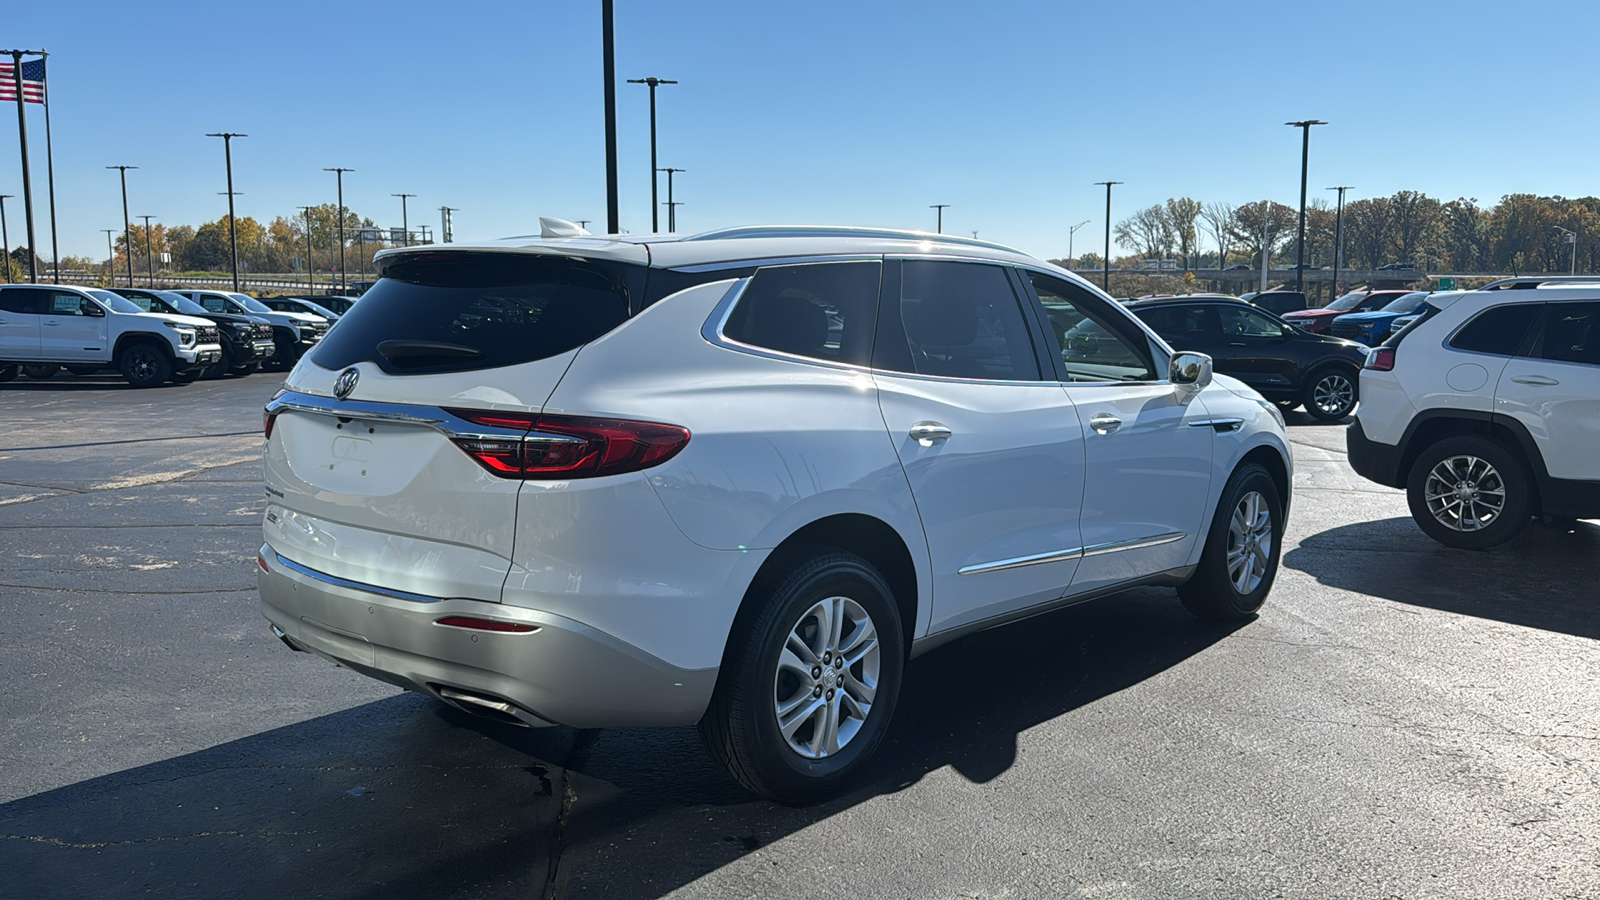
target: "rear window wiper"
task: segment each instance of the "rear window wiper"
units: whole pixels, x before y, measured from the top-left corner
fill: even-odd
[[[422,359],[481,359],[485,354],[477,348],[458,344],[421,340],[387,340],[377,344],[376,349],[384,357],[391,362],[398,364],[405,362],[415,362]]]

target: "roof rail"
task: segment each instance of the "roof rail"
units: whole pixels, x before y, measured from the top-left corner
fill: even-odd
[[[1591,284],[1600,283],[1600,275],[1577,276],[1573,275],[1542,275],[1538,276],[1520,276],[1496,280],[1477,289],[1481,291],[1496,290],[1517,290],[1534,289],[1544,284]]]
[[[742,226],[704,232],[681,238],[686,241],[774,238],[816,237],[867,238],[937,242],[985,248],[1028,255],[1013,247],[993,242],[938,233],[901,229],[848,226]]]

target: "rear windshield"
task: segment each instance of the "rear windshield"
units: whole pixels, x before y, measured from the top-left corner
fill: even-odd
[[[393,375],[477,370],[526,363],[558,355],[605,334],[627,318],[633,287],[644,280],[642,267],[557,257],[506,257],[502,255],[461,253],[398,261],[385,268],[384,278],[364,294],[313,352],[312,361],[326,369],[339,369],[367,360]]]

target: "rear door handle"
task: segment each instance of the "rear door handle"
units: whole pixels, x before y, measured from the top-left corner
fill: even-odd
[[[910,436],[924,446],[931,446],[935,441],[946,440],[952,436],[952,430],[946,426],[936,422],[926,421],[914,424],[909,431]]]
[[[1514,382],[1520,384],[1538,386],[1555,386],[1559,384],[1558,380],[1543,376],[1531,375],[1529,376],[1517,376],[1510,379]]]
[[[1091,417],[1089,424],[1093,430],[1100,434],[1109,434],[1121,427],[1122,419],[1107,413],[1098,413]]]

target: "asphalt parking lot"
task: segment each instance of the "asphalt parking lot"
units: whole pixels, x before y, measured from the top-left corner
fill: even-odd
[[[282,376],[264,374],[140,392],[111,377],[0,384],[0,855],[0,894],[19,897],[1017,897],[1600,897],[1600,524],[1535,525],[1513,544],[1488,554],[1446,550],[1412,524],[1402,494],[1361,480],[1344,464],[1342,427],[1291,415],[1297,487],[1278,585],[1259,619],[1233,630],[1195,623],[1167,589],[1141,589],[954,643],[914,661],[892,732],[858,791],[821,807],[790,809],[750,798],[712,767],[692,730],[522,731],[486,723],[283,647],[256,610],[253,569],[261,513],[259,410]]]

